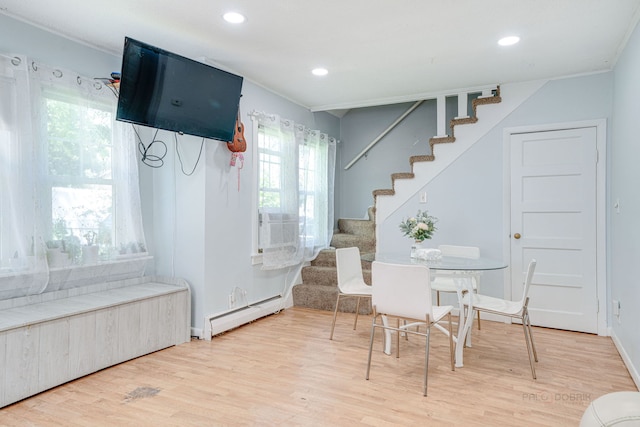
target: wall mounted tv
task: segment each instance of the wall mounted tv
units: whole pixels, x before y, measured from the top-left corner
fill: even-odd
[[[233,140],[243,81],[242,77],[126,37],[125,39],[116,120],[228,142]]]

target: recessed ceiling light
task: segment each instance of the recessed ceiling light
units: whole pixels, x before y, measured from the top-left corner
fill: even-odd
[[[519,42],[520,38],[517,36],[510,36],[502,38],[498,41],[498,45],[504,46],[508,46],[513,45]]]
[[[237,24],[242,23],[246,20],[245,16],[237,12],[228,12],[223,15],[223,19],[228,22],[230,23]]]
[[[312,70],[312,74],[316,75],[317,76],[324,76],[328,74],[328,70],[325,68],[323,68],[319,67],[321,68],[316,68]]]

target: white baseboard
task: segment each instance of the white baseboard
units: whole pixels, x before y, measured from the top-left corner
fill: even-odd
[[[203,339],[210,340],[214,336],[238,327],[274,313],[278,312],[285,308],[285,300],[281,297],[275,297],[262,302],[249,305],[249,306],[221,314],[209,316],[205,321],[205,328]]]
[[[637,369],[634,366],[629,356],[625,350],[622,344],[612,329],[610,329],[610,335],[616,348],[617,349],[635,384],[637,389],[640,390],[640,376]]]

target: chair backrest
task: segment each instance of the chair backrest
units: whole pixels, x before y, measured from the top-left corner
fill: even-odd
[[[438,248],[441,252],[441,256],[451,256],[463,258],[476,259],[480,258],[480,248],[478,247],[465,246],[447,245],[439,245]],[[456,273],[454,271],[440,270],[432,276],[437,277],[448,278]],[[478,273],[470,278],[475,282],[475,286],[478,286],[480,277]]]
[[[536,259],[532,259],[529,263],[523,286],[523,293],[521,301],[522,305],[526,303],[529,291],[534,273],[537,263]]]
[[[357,247],[349,247],[347,248],[340,248],[336,249],[336,262],[338,287],[342,290],[344,290],[346,285],[350,282],[364,282],[360,253],[359,248]]]
[[[476,259],[480,257],[480,251],[479,247],[464,246],[446,245],[439,245],[438,248],[441,252],[442,256],[449,256],[460,257],[465,258]]]
[[[372,303],[378,313],[412,319],[423,320],[427,314],[433,319],[431,288],[430,283],[430,271],[427,266],[415,264],[397,264],[374,261],[372,265]]]

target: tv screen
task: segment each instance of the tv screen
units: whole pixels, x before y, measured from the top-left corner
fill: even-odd
[[[126,37],[125,39],[116,119],[125,122],[228,142],[233,140],[234,132],[241,94],[243,78],[239,76]]]

